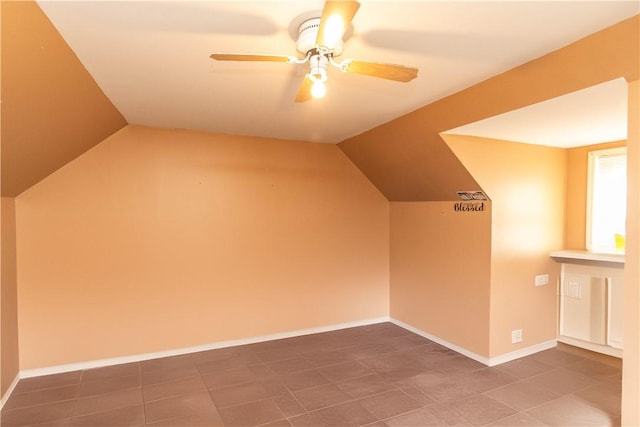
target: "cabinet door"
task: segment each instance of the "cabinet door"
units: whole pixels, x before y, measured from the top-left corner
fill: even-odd
[[[613,347],[623,349],[624,321],[624,288],[623,275],[607,278],[608,298],[608,323],[607,344]]]
[[[572,338],[603,345],[607,342],[606,334],[607,316],[607,294],[606,281],[604,277],[596,277],[589,274],[576,273],[567,269],[564,273],[562,281],[560,334]]]

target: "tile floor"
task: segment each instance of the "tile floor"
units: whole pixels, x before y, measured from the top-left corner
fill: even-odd
[[[390,323],[374,325],[160,359],[21,380],[1,412],[2,426],[243,426],[431,426],[450,425],[485,426],[587,426],[620,425],[621,371],[617,367],[557,349],[548,350],[499,366],[490,368]]]

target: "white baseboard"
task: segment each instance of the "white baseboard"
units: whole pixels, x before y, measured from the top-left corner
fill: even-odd
[[[485,357],[438,337],[393,318],[389,318],[391,322],[401,327],[417,334],[459,353],[488,366],[495,366],[533,354],[557,346],[557,340],[553,340],[531,346],[491,358]]]
[[[490,361],[489,366],[495,366],[540,352],[557,346],[557,340],[552,340],[541,343],[504,354],[491,358],[490,357]]]
[[[104,359],[39,368],[20,371],[19,378],[27,378],[102,367],[166,357],[181,355],[198,352],[275,340],[331,331],[386,322],[390,320],[388,316],[372,318],[356,321],[304,329],[234,340],[222,341],[196,346],[163,351]]]
[[[459,353],[479,362],[488,366],[490,366],[490,360],[483,356],[479,355],[464,348],[449,342],[445,340],[407,324],[399,320],[390,317],[390,321],[395,324],[414,333],[437,343]]]
[[[565,336],[560,335],[558,338],[558,342],[589,350],[595,352],[618,358],[623,359],[623,349],[615,348],[610,346],[593,343]]]
[[[18,372],[15,377],[4,395],[1,397],[0,402],[0,410],[2,409],[14,390],[17,385],[20,378],[20,374]]]
[[[391,322],[403,328],[433,341],[450,349],[488,366],[493,366],[523,357],[556,346],[556,340],[546,342],[492,358],[485,357],[393,318],[384,316],[356,321],[297,330],[234,340],[222,341],[196,346],[156,352],[81,362],[20,371],[0,402],[0,408],[7,400],[20,379],[109,366],[153,359],[187,354],[249,344],[294,337],[386,322]]]

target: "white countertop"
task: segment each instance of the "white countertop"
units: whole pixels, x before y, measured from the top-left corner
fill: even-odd
[[[624,264],[625,256],[623,253],[618,254],[616,253],[600,253],[583,250],[557,250],[550,253],[551,258],[557,258],[592,261],[608,262]]]

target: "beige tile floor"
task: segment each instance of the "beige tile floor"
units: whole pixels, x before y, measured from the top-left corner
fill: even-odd
[[[559,349],[551,349],[502,365],[490,368],[390,323],[380,324],[147,361],[21,380],[2,410],[2,427],[25,426],[295,426],[485,426],[589,426],[620,425],[621,370],[618,366]]]

